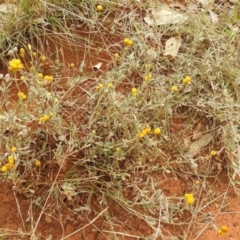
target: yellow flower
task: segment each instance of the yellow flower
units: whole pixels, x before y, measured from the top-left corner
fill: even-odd
[[[38,167],[42,166],[41,165],[41,162],[38,160],[35,161],[35,166]]]
[[[24,78],[26,77],[22,76],[19,78],[24,81],[26,79]]]
[[[42,61],[46,61],[46,57],[43,55],[42,54],[41,59]]]
[[[132,46],[133,42],[131,39],[127,38],[124,39],[124,44],[127,46]]]
[[[148,62],[145,66],[146,69],[150,69],[151,68],[151,64],[149,63]]]
[[[216,156],[217,154],[217,152],[213,150],[210,152],[211,157],[212,156]]]
[[[96,86],[96,90],[100,90],[105,86],[101,83],[100,83]]]
[[[113,84],[112,83],[108,83],[107,86],[108,88],[112,88],[113,86]]]
[[[191,84],[191,77],[187,76],[183,79],[182,83],[183,81],[183,84]]]
[[[103,6],[102,5],[98,5],[97,8],[98,11],[102,11],[103,10]]]
[[[25,53],[25,52],[24,48],[20,48],[19,52],[21,53]]]
[[[194,195],[192,193],[188,193],[184,195],[185,199],[186,202],[190,205],[194,203]]]
[[[49,120],[50,118],[50,116],[49,115],[45,115],[39,118],[39,123],[43,123]]]
[[[43,79],[43,74],[42,73],[38,73],[37,76],[38,79]]]
[[[222,230],[220,229],[217,231],[218,235],[223,235],[224,234]]]
[[[10,169],[14,168],[14,163],[7,163],[5,166],[8,168],[6,169]]]
[[[34,51],[32,55],[35,57],[36,57],[37,53],[35,52]]]
[[[135,88],[131,88],[133,89],[130,91],[132,91],[132,95],[135,96],[137,95],[137,91],[139,91]]]
[[[114,56],[117,60],[119,58],[119,54],[117,53],[115,53]]]
[[[186,202],[191,205],[192,204],[194,203],[194,198],[188,198],[187,197]]]
[[[25,51],[24,48],[20,48],[19,52],[20,50],[20,54],[19,54],[23,59],[25,55]]]
[[[151,128],[150,127],[146,127],[148,128],[143,129],[143,133],[144,131],[147,135],[148,134],[151,132]]]
[[[49,82],[53,81],[53,77],[51,76],[46,75],[45,77],[44,75],[44,80],[46,81],[50,81]]]
[[[124,38],[124,40],[123,40],[125,45],[127,45],[127,44],[129,40],[128,38]]]
[[[42,117],[39,118],[39,123],[43,123],[44,122],[44,118]]]
[[[184,195],[185,199],[189,198],[193,198],[193,194],[191,193],[187,193]]]
[[[28,97],[22,92],[18,92],[18,96],[20,100],[24,100]]]
[[[154,134],[157,135],[161,134],[161,129],[159,128],[155,128],[154,130]]]
[[[72,70],[75,66],[75,64],[74,63],[70,63],[70,68],[72,68]]]
[[[43,116],[44,121],[46,121],[50,119],[50,116],[46,115]]]
[[[171,89],[174,93],[175,92],[179,89],[178,88],[175,84],[174,87],[173,85]]]
[[[17,150],[18,149],[14,146],[12,146],[11,149],[12,152],[16,152]]]
[[[137,136],[138,138],[142,138],[146,136],[148,134],[146,132],[142,131],[140,132],[139,132]]]
[[[28,46],[28,48],[31,52],[32,47],[29,43]]]
[[[229,230],[227,226],[223,225],[222,227],[221,225],[221,230],[223,233],[227,233]]]
[[[149,127],[144,128],[141,132],[138,133],[137,137],[140,138],[144,137],[149,134],[151,133],[151,128]]]
[[[144,80],[147,81],[151,80],[152,78],[152,74],[150,72],[148,75],[144,76]]]
[[[121,150],[118,146],[116,149],[116,152],[119,152]]]
[[[10,155],[9,157],[8,155],[8,161],[9,163],[13,163],[14,161],[14,156]]]
[[[8,169],[6,165],[4,166],[2,166],[1,170],[2,172],[6,172]]]
[[[12,155],[8,157],[8,161],[9,163],[14,164],[15,158],[14,160],[14,155],[13,157]]]
[[[12,71],[18,71],[23,69],[24,67],[20,59],[11,59],[13,60],[9,61],[9,70]]]

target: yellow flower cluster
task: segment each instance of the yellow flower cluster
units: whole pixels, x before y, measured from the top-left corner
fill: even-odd
[[[113,88],[113,84],[112,83],[108,83],[107,86],[109,88]]]
[[[43,79],[43,74],[42,73],[38,73],[37,76],[38,79]]]
[[[41,59],[42,61],[46,61],[46,57],[43,55],[42,54]]]
[[[217,154],[218,153],[214,150],[213,149],[210,153],[211,156],[216,156]]]
[[[98,5],[97,8],[98,11],[102,11],[103,10],[103,6],[102,5]]]
[[[2,172],[6,172],[8,169],[6,165],[5,165],[3,166],[2,166],[1,170]]]
[[[51,76],[46,75],[45,77],[44,75],[44,80],[49,82],[53,81],[53,77]]]
[[[135,96],[137,95],[137,91],[139,91],[135,88],[131,88],[133,89],[130,91],[132,91],[132,95]]]
[[[20,48],[19,52],[21,53],[19,53],[20,57],[24,58],[25,56],[25,52],[24,48]]]
[[[185,201],[190,205],[194,203],[195,199],[194,201],[194,197],[192,193],[187,193],[183,196],[185,197]]]
[[[14,146],[11,147],[11,152],[16,152],[17,150],[18,149]]]
[[[145,66],[146,69],[150,69],[151,68],[151,64],[149,63],[148,62]]]
[[[18,92],[18,96],[20,100],[24,100],[28,97],[22,92]]]
[[[222,226],[221,227],[217,232],[218,232],[218,235],[222,235],[228,232],[229,230],[227,226],[224,225]]]
[[[174,92],[176,92],[178,89],[177,85],[173,85],[175,86],[172,86],[171,90]]]
[[[12,155],[8,157],[8,163],[6,163],[3,167],[2,165],[1,171],[4,172],[5,172],[15,167],[14,166],[15,161],[14,156],[13,157]]]
[[[105,86],[101,83],[100,83],[96,86],[96,90],[100,90]]]
[[[149,134],[151,133],[151,128],[149,127],[144,128],[141,132],[138,133],[137,137],[140,138],[144,137]],[[161,129],[160,128],[156,128],[153,130],[153,134],[156,135],[162,134],[161,133]]]
[[[53,114],[48,114],[50,115],[45,115],[39,118],[39,123],[44,123],[49,120],[50,120],[50,119],[52,115]]]
[[[38,160],[35,161],[35,166],[38,167],[42,166],[41,165],[41,162]]]
[[[37,73],[37,76],[36,74],[38,81],[37,80],[38,84],[40,84],[44,83],[43,80],[47,82],[52,82],[53,81],[53,77],[49,75],[42,76],[44,75],[41,73]]]
[[[118,59],[119,57],[119,53],[115,53],[114,55],[115,59]]]
[[[191,77],[187,76],[183,79],[182,83],[183,81],[183,84],[191,84]]]
[[[104,88],[104,84],[100,83],[96,86],[96,90],[99,91]],[[113,88],[113,84],[111,82],[107,84],[107,88],[109,88],[109,89]]]
[[[125,38],[124,41],[125,46],[132,46],[133,42],[131,39],[127,38]]]
[[[144,137],[149,134],[151,133],[151,128],[150,127],[146,127],[148,128],[144,128],[141,132],[138,133],[137,137],[140,138]]]
[[[115,150],[117,151],[115,152],[120,152],[122,150],[118,147],[117,146]]]
[[[148,81],[152,79],[152,75],[153,74],[149,73],[148,74],[144,76],[144,80],[147,81]]]
[[[18,71],[23,69],[24,67],[20,59],[11,59],[13,60],[9,61],[9,70],[12,71]]]
[[[14,157],[12,155],[8,157],[8,161],[10,164],[14,164]]]
[[[153,133],[156,135],[162,134],[161,133],[161,129],[159,128],[155,128]]]

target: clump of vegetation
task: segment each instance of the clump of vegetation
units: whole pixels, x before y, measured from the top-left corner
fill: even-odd
[[[239,91],[240,87],[238,22],[240,7],[238,3],[229,7],[216,8],[214,13],[205,6],[200,5],[195,10],[183,6],[183,12],[172,12],[179,20],[160,22],[158,16],[164,8],[158,1],[153,3],[106,1],[29,1],[8,4],[0,16],[1,61],[5,63],[1,77],[1,138],[0,147],[1,181],[14,183],[13,191],[31,200],[29,221],[23,225],[17,234],[24,234],[36,239],[46,235],[38,230],[44,212],[52,202],[60,207],[70,209],[73,214],[93,219],[92,223],[101,218],[108,223],[101,232],[117,239],[122,236],[150,239],[196,239],[209,227],[214,227],[216,234],[223,235],[232,230],[225,225],[220,228],[213,225],[216,217],[227,204],[226,197],[230,185],[238,194],[240,169],[239,158]],[[143,221],[150,230],[148,237],[144,232],[130,233],[134,226],[127,226],[123,233],[117,227],[118,219],[111,213],[111,208],[116,205],[134,219]],[[229,182],[219,195],[212,193],[219,174],[227,176]],[[75,53],[76,59],[69,61],[64,54],[65,50]],[[60,212],[52,211],[51,215],[64,225]],[[219,204],[218,212],[206,215],[213,204]],[[179,184],[179,191],[174,193],[170,190],[175,184]],[[74,233],[84,231],[84,227],[75,230]],[[169,226],[174,227],[174,231],[168,230]]]

